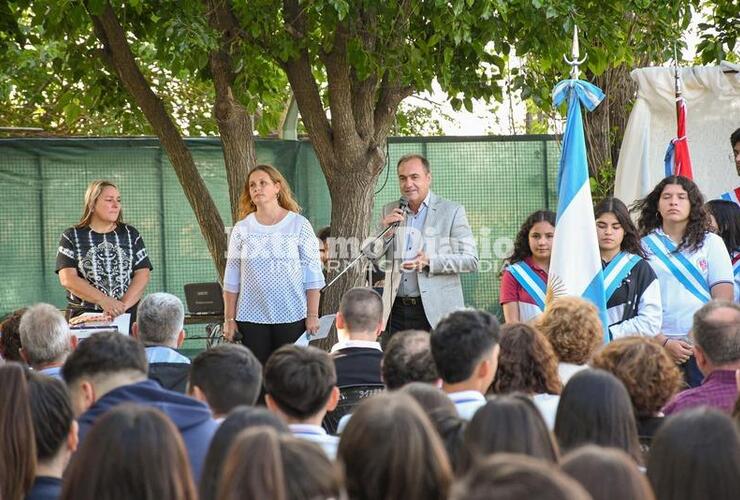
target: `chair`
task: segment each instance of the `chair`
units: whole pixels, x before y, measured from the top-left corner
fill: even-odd
[[[339,401],[336,407],[333,411],[326,414],[322,422],[322,427],[330,434],[336,434],[338,425],[341,418],[351,413],[356,406],[359,405],[362,400],[385,390],[384,384],[372,384],[370,385],[357,385],[341,387]]]

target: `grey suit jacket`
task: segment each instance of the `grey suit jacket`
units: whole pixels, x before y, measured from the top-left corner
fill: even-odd
[[[478,257],[475,241],[464,208],[460,205],[430,193],[428,210],[422,232],[422,249],[429,258],[429,269],[417,273],[422,302],[427,319],[432,327],[436,326],[440,319],[451,311],[464,307],[464,300],[459,273],[478,271]],[[371,257],[377,259],[385,257],[384,267],[385,277],[383,293],[384,321],[387,321],[400,284],[400,268],[403,244],[398,243],[399,235],[404,233],[400,227],[393,237],[376,246],[371,253]],[[398,207],[398,202],[393,202],[383,206],[382,218]]]

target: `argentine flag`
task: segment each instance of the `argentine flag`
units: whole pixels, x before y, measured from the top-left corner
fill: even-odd
[[[600,312],[604,326],[604,339],[606,343],[609,339],[607,330],[605,290],[589,181],[585,141],[580,104],[591,112],[604,98],[603,92],[597,87],[585,81],[572,79],[560,82],[553,91],[553,100],[556,107],[567,98],[568,104],[567,117],[558,174],[558,194],[557,221],[549,270],[548,297],[566,295],[583,297],[596,305]]]

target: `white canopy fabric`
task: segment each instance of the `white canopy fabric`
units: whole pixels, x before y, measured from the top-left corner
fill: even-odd
[[[731,133],[740,126],[740,66],[723,62],[720,66],[679,68],[687,110],[687,137],[695,180],[708,201],[740,185],[733,160],[728,157],[732,150],[729,140]],[[638,85],[638,95],[627,125],[620,152],[616,175],[614,195],[629,205],[634,201],[645,196],[664,176],[664,156],[669,142],[676,134],[675,90],[675,68],[663,67],[650,67],[632,70],[631,77]]]

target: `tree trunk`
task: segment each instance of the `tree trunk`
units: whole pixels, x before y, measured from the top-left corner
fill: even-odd
[[[219,276],[223,279],[226,251],[227,247],[223,221],[210,194],[180,133],[160,98],[154,93],[139,68],[127,42],[125,33],[118,20],[110,4],[106,4],[100,15],[90,15],[94,25],[96,34],[104,47],[103,54],[104,61],[115,71],[123,85],[144,114],[165,150],[193,210]]]

